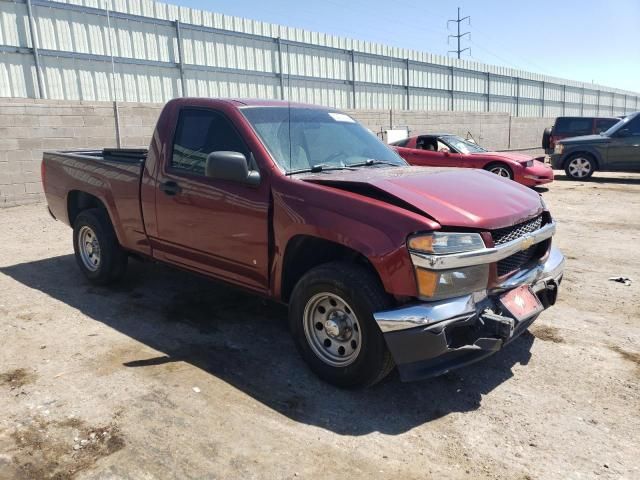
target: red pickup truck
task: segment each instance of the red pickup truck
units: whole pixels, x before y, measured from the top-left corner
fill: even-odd
[[[492,354],[523,332],[543,309],[554,303],[562,276],[564,257],[550,242],[556,226],[541,197],[533,191],[484,171],[412,167],[349,116],[331,109],[283,102],[184,98],[172,100],[163,108],[148,150],[106,149],[99,151],[45,152],[42,167],[43,183],[51,215],[73,227],[73,244],[78,266],[92,283],[107,284],[123,277],[129,255],[162,262],[212,277],[288,304],[290,328],[303,358],[322,379],[342,387],[365,386],[379,382],[396,365],[404,381],[440,374]]]

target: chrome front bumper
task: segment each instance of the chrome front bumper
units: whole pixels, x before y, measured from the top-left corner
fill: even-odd
[[[442,322],[469,318],[478,312],[478,305],[484,303],[488,296],[506,291],[521,285],[529,284],[536,293],[546,289],[549,282],[553,281],[558,284],[563,274],[565,259],[559,249],[553,246],[546,261],[532,268],[519,272],[502,283],[490,292],[484,291],[449,299],[433,302],[422,302],[405,305],[397,309],[383,311],[374,313],[374,318],[383,333],[422,326],[427,326]]]
[[[473,363],[494,353],[519,336],[537,318],[537,314],[519,321],[514,318],[500,306],[499,296],[504,292],[522,285],[529,285],[545,308],[555,303],[558,287],[562,279],[565,260],[560,251],[553,246],[546,261],[511,277],[491,291],[486,291],[435,302],[425,302],[408,305],[395,309],[375,313],[374,317],[384,335],[385,340],[397,366],[402,380],[410,381],[443,374],[453,369]]]

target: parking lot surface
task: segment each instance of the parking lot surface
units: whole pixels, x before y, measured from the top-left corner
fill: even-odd
[[[157,478],[486,478],[529,479],[640,478],[640,174],[599,174],[588,182],[567,182],[561,174],[543,195],[559,225],[555,241],[568,258],[557,306],[544,312],[529,331],[496,355],[480,363],[431,380],[403,385],[396,376],[369,390],[343,391],[322,383],[305,367],[288,333],[285,308],[222,285],[162,266],[131,261],[126,281],[112,288],[92,287],[82,276],[72,255],[71,230],[48,216],[43,205],[0,209],[0,478],[152,479]],[[632,278],[630,286],[608,280],[616,275]]]

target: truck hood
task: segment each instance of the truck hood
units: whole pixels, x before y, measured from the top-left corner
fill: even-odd
[[[590,135],[574,137],[566,138],[557,142],[565,145],[580,144],[588,143],[590,144],[605,143],[609,141],[609,137],[597,134],[595,135]]]
[[[420,212],[444,226],[491,230],[510,226],[524,221],[539,214],[543,209],[539,194],[528,188],[483,170],[447,168],[413,167],[395,167],[389,168],[363,167],[356,170],[343,170],[322,172],[298,177],[305,181],[353,192]]]

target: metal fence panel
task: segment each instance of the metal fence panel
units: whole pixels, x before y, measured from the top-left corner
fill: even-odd
[[[5,53],[2,57],[3,60],[0,64],[0,96],[7,97],[27,97],[32,96],[36,89],[36,73],[32,57],[17,53]]]
[[[510,114],[514,116],[516,115],[516,104],[514,99],[506,97],[491,97],[490,104],[490,112],[505,112]]]
[[[429,90],[412,90],[411,93],[409,110],[431,110],[442,111],[451,110],[452,106],[451,96],[449,92]]]
[[[0,0],[0,95],[38,98],[162,102],[181,95],[287,98],[341,108],[449,110],[506,112],[521,116],[552,116],[566,114],[625,114],[640,107],[637,93],[555,78],[544,75],[377,44],[147,0],[32,0],[35,31],[31,31],[26,0]],[[37,53],[31,39],[32,33],[37,39]]]

